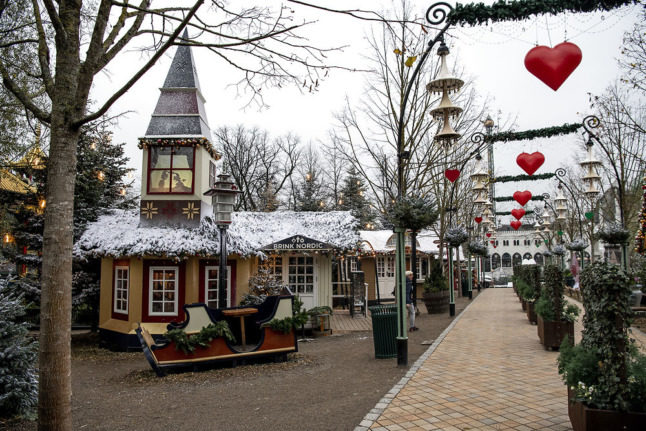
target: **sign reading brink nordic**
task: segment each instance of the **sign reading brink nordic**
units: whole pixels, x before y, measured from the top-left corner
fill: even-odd
[[[330,250],[334,248],[332,245],[322,242],[304,236],[296,235],[276,242],[263,247],[263,250],[268,251],[277,251],[281,250],[290,251],[309,251]]]

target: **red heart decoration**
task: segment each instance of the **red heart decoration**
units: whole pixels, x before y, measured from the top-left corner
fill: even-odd
[[[446,169],[444,173],[446,178],[451,182],[453,183],[456,179],[457,180],[460,175],[460,170],[454,169]]]
[[[511,215],[518,220],[519,220],[524,216],[526,212],[524,209],[520,208],[521,209],[512,209],[511,211]]]
[[[552,48],[545,46],[537,46],[531,49],[526,55],[524,62],[527,70],[555,91],[559,88],[562,84],[578,66],[582,59],[582,52],[578,46],[569,42],[563,42]]]
[[[481,217],[475,217],[474,220],[477,224],[480,224],[482,222],[483,218]]]
[[[487,232],[486,235],[488,238],[491,237],[492,234],[489,232]]]
[[[515,191],[513,195],[514,200],[515,200],[522,206],[524,206],[532,197],[532,195],[530,191]]]
[[[517,164],[530,176],[534,174],[540,167],[544,163],[545,159],[544,155],[540,152],[535,152],[531,154],[526,153],[522,152],[517,158]]]
[[[495,240],[491,240],[490,243],[493,245],[495,245]]]
[[[515,229],[513,230],[518,230],[522,223],[518,220],[514,220],[510,222],[511,227]]]

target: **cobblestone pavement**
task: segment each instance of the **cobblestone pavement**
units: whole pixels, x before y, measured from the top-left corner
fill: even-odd
[[[475,300],[411,368],[405,377],[386,394],[355,430],[440,430],[447,431],[472,430],[571,430],[567,411],[567,391],[557,371],[556,359],[559,353],[544,350],[537,336],[537,327],[529,323],[516,296],[511,289],[487,289]]]

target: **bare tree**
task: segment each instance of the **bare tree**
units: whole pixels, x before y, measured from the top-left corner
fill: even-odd
[[[246,129],[242,124],[235,127],[221,127],[215,131],[215,137],[224,156],[225,170],[231,173],[241,192],[236,209],[240,209],[248,211],[271,211],[276,209],[279,204],[279,197],[286,189],[299,161],[301,153],[299,146],[299,139],[293,134],[271,140],[266,131],[255,128]]]
[[[344,174],[347,170],[349,164],[344,155],[342,148],[342,144],[338,138],[331,132],[328,143],[322,143],[324,164],[323,175],[324,185],[327,189],[327,193],[330,198],[330,209],[339,209],[343,201],[342,191]]]
[[[179,2],[170,7],[153,8],[151,0],[141,0],[137,3],[108,0],[85,2],[78,0],[17,0],[0,2],[0,72],[4,85],[34,117],[51,128],[50,159],[47,185],[43,255],[40,354],[39,429],[71,430],[72,424],[71,411],[70,346],[74,185],[77,144],[81,126],[104,115],[114,103],[138,81],[173,44],[204,46],[222,60],[240,71],[243,78],[236,84],[250,91],[251,96],[262,103],[261,89],[269,85],[282,85],[316,79],[324,64],[325,51],[312,46],[299,33],[309,22],[297,21],[291,9],[282,7],[276,11],[267,6],[253,7],[233,6],[214,0],[203,16],[197,14],[205,0]],[[88,102],[94,79],[128,47],[149,50],[150,56],[132,76],[106,99],[92,107]],[[15,60],[11,49],[20,48],[33,67],[25,71]],[[35,81],[37,88],[43,88],[46,102],[41,104],[25,81]],[[191,34],[199,34],[199,39],[179,37],[188,26]]]

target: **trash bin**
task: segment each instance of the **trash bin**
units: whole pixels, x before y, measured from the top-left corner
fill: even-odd
[[[393,358],[397,357],[397,348],[396,344],[397,330],[397,310],[395,304],[387,304],[368,307],[371,313],[375,354],[376,359],[387,358]]]

